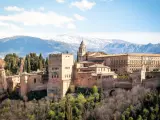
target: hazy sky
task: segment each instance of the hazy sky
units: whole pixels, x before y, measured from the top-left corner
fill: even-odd
[[[66,33],[71,34],[75,34],[93,37],[108,38],[121,39],[137,43],[160,43],[160,0],[0,0],[0,37],[4,37],[16,35],[28,35],[46,38],[52,38],[53,35]]]

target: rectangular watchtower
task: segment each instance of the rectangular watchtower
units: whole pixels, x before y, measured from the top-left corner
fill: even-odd
[[[72,79],[72,76],[74,60],[73,54],[67,54],[69,53],[65,54],[63,53],[61,54],[50,54],[49,57],[48,72],[49,70],[49,80],[47,88],[47,93],[49,98],[53,98],[55,97],[59,98],[64,97],[68,89]]]

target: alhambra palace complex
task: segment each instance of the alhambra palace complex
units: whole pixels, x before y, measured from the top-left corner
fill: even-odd
[[[70,86],[79,87],[86,87],[90,88],[95,85],[101,88],[106,89],[114,87],[120,87],[122,88],[131,87],[137,84],[141,84],[144,81],[148,81],[146,85],[151,86],[157,85],[150,82],[152,77],[152,80],[160,78],[160,72],[152,72],[156,69],[160,68],[160,54],[141,54],[137,53],[127,54],[107,54],[103,52],[87,52],[86,46],[82,40],[79,49],[77,53],[77,61],[74,61],[74,57],[73,54],[66,53],[58,54],[49,54],[48,73],[47,78],[43,71],[38,71],[30,73],[23,72],[18,75],[12,76],[6,76],[5,73],[4,66],[5,64],[3,60],[0,60],[0,91],[6,90],[8,88],[11,92],[18,85],[20,86],[19,93],[24,98],[28,92],[32,91],[47,90],[47,97],[51,99],[54,98],[60,98],[64,97]],[[127,74],[130,77],[122,77]]]

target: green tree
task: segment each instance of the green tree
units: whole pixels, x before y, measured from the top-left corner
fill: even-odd
[[[30,60],[31,70],[33,71],[37,71],[38,67],[38,65],[39,57],[35,54],[37,53],[30,53],[29,57],[30,55]]]
[[[20,64],[20,60],[19,56],[14,53],[12,54],[7,54],[4,59],[5,63],[5,68],[7,75],[12,75],[20,73],[19,72]]]
[[[42,54],[39,55],[39,56],[35,53],[31,53],[27,55],[26,54],[25,68],[26,71],[28,71],[28,65],[31,65],[29,67],[31,72],[32,71],[37,71],[39,68],[39,70],[43,70],[43,69],[45,65],[45,60],[42,56]],[[27,63],[28,62],[30,63]]]
[[[131,118],[130,116],[128,120],[133,120],[132,116]]]
[[[130,109],[128,107],[124,112],[124,115],[127,117],[125,118],[129,118],[130,114]]]
[[[66,116],[67,120],[72,120],[72,106],[70,100],[70,96],[67,95],[66,98],[66,107],[65,105],[66,109]]]
[[[30,58],[30,56],[28,54],[26,57],[27,69],[27,73],[30,73],[31,71]]]
[[[126,120],[125,117],[126,116],[122,114],[121,119],[122,120]]]
[[[93,94],[98,93],[98,89],[97,86],[94,85],[92,88],[92,90]]]
[[[45,61],[45,66],[47,74],[48,72],[48,56]]]
[[[151,113],[150,118],[150,120],[155,120],[156,117],[154,113]]]
[[[48,114],[50,119],[50,120],[54,120],[55,114],[56,113],[52,110],[49,110]]]
[[[79,94],[77,98],[77,101],[83,104],[87,101],[86,100],[83,94]]]
[[[36,120],[35,117],[35,115],[28,115],[28,119],[31,120]]]
[[[159,111],[159,106],[160,105],[156,104],[155,110],[154,110],[157,115]]]
[[[38,66],[39,70],[42,70],[43,68],[43,58],[41,53],[40,53],[38,62]]]
[[[145,107],[143,110],[143,117],[146,118],[148,117],[149,112]]]
[[[142,116],[140,114],[137,119],[138,120],[142,120]]]

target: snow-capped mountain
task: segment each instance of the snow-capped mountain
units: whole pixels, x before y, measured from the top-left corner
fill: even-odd
[[[3,57],[5,54],[10,53],[16,53],[22,56],[24,56],[29,53],[32,52],[39,53],[43,53],[44,56],[46,56],[50,53],[55,53],[64,52],[68,51],[74,53],[74,46],[72,46],[68,44],[62,42],[58,42],[53,40],[52,41],[48,40],[46,40],[34,37],[24,36],[17,36],[13,37],[0,39],[0,57]]]
[[[103,49],[106,45],[111,44],[118,44],[116,43],[121,44],[128,44],[130,43],[122,40],[108,39],[93,38],[91,37],[73,36],[74,35],[61,34],[63,35],[58,35],[54,37],[53,36],[53,40],[63,42],[77,46],[79,46],[80,42],[81,44],[82,39],[86,45],[88,49],[92,49],[93,48],[97,50],[102,50],[102,47]]]
[[[30,52],[41,53],[45,56],[46,56],[50,53],[56,53],[65,52],[67,51],[72,53],[75,55],[76,55],[80,42],[81,44],[82,39],[86,45],[88,51],[103,51],[109,54],[122,53],[131,53],[135,52],[140,53],[160,53],[160,43],[158,44],[148,44],[144,45],[136,44],[128,42],[122,40],[110,39],[105,39],[93,38],[77,36],[73,36],[64,34],[65,35],[60,35],[53,37],[54,38],[49,40],[45,39],[42,39],[34,37],[24,36],[18,36],[7,38],[0,39],[0,57],[3,57],[5,54],[10,53],[16,53],[22,56],[24,56]]]

